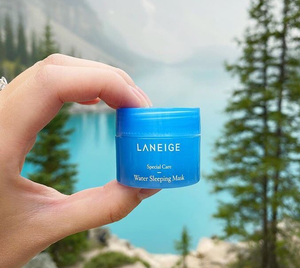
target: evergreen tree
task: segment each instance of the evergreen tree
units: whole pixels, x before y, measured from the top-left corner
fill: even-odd
[[[300,95],[299,70],[300,64],[298,56],[299,50],[296,24],[300,21],[299,0],[282,0],[283,7],[281,17],[274,15],[275,0],[252,0],[251,8],[249,13],[253,26],[247,29],[244,39],[239,43],[243,49],[242,55],[236,64],[228,65],[227,69],[239,78],[240,88],[234,90],[226,109],[229,119],[224,127],[222,136],[216,143],[216,153],[215,160],[217,167],[208,178],[215,183],[214,192],[228,191],[234,199],[227,202],[221,202],[215,216],[225,221],[225,237],[237,236],[257,244],[260,255],[251,267],[271,268],[286,267],[297,267],[298,264],[292,263],[290,257],[292,253],[284,246],[282,239],[284,230],[278,228],[278,223],[286,220],[298,222],[299,218],[294,212],[299,211],[300,155],[300,127],[299,123]]]
[[[4,46],[4,41],[2,32],[2,28],[0,24],[0,75],[4,75],[4,73],[3,62],[5,57]]]
[[[18,28],[17,48],[17,58],[19,59],[20,63],[26,66],[27,64],[28,66],[28,57],[27,44],[27,40],[25,34],[22,18],[20,16]]]
[[[3,37],[1,25],[0,26],[0,66],[4,60],[5,56],[4,45],[4,39]]]
[[[15,61],[14,64],[13,76],[15,77],[22,73],[26,68],[25,66],[21,64],[19,59]]]
[[[33,32],[31,34],[31,46],[30,63],[31,65],[38,61],[39,57],[39,50],[36,34],[37,33]]]
[[[2,62],[0,62],[0,73],[2,76],[2,73],[4,77],[5,75],[4,68]]]
[[[273,141],[274,147],[274,171],[271,184],[271,207],[270,256],[270,267],[299,267],[299,255],[296,262],[292,262],[293,252],[287,250],[287,246],[283,245],[284,241],[280,240],[281,236],[289,236],[287,227],[280,231],[277,224],[286,219],[295,226],[299,226],[300,220],[299,216],[300,206],[299,189],[300,143],[299,137],[300,131],[299,121],[300,95],[300,60],[299,56],[300,48],[299,40],[300,23],[300,0],[283,0],[282,7],[281,17],[278,23],[279,26],[275,32],[274,53],[277,55],[275,65],[275,72],[276,76],[273,83],[274,91],[274,101],[272,107],[272,112],[274,127],[274,137]]]
[[[186,268],[187,268],[186,261],[186,257],[189,253],[191,245],[191,238],[188,233],[188,231],[186,227],[184,227],[182,231],[181,237],[180,240],[176,241],[175,242],[175,248],[179,253],[182,257],[182,262],[183,266],[181,267]]]
[[[76,57],[76,53],[77,55],[76,50],[73,46],[68,54],[69,56]]]
[[[12,22],[9,16],[7,15],[5,18],[5,24],[4,28],[5,32],[5,56],[7,60],[14,61],[16,57],[15,51],[14,34],[13,29]]]
[[[69,151],[62,146],[68,141],[68,138],[72,131],[64,129],[69,117],[67,108],[63,107],[60,112],[40,133],[36,143],[30,154],[27,158],[28,161],[34,164],[37,168],[36,172],[29,175],[29,179],[56,189],[61,192],[66,194],[70,194],[74,192],[75,175],[77,174],[76,170],[76,166],[68,163],[69,157]]]
[[[44,32],[43,39],[41,40],[40,49],[40,53],[39,57],[42,59],[43,59],[50,55],[59,51],[58,46],[55,41],[54,38],[52,31],[52,28],[49,21],[48,21],[45,27]]]
[[[33,163],[36,167],[36,172],[28,175],[30,180],[52,187],[65,194],[70,194],[74,192],[74,184],[76,181],[75,177],[77,173],[75,165],[69,163],[70,153],[64,146],[68,140],[72,130],[67,130],[65,127],[69,117],[68,109],[66,105],[64,105],[58,115],[40,132],[35,145],[27,158],[27,161]],[[86,246],[86,232],[70,236],[50,246],[48,250],[51,254],[59,267],[73,264],[80,259],[80,253]],[[50,24],[48,23],[45,28],[41,49],[42,53],[42,59],[57,51]]]

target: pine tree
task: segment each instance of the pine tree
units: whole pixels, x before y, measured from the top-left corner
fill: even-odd
[[[4,39],[3,37],[1,25],[0,26],[0,64],[2,64],[2,61],[3,63],[5,57],[4,44]]]
[[[279,235],[285,231],[278,228],[278,223],[287,219],[298,222],[299,218],[295,217],[295,208],[299,209],[300,157],[300,142],[299,113],[300,105],[299,60],[297,56],[300,48],[294,45],[297,37],[295,33],[296,27],[294,22],[300,22],[299,1],[283,0],[282,17],[274,16],[274,0],[253,0],[249,14],[253,25],[247,29],[244,39],[240,43],[243,49],[242,56],[236,64],[228,65],[227,69],[239,78],[240,88],[234,90],[226,109],[229,119],[225,125],[221,137],[215,144],[216,152],[215,160],[217,167],[209,177],[214,184],[214,192],[228,191],[232,196],[232,200],[220,203],[216,217],[225,221],[225,237],[235,236],[256,243],[261,256],[255,259],[258,263],[252,263],[253,267],[269,268],[288,267],[298,266],[288,261],[291,253],[284,247]]]
[[[62,108],[60,112],[39,134],[39,136],[35,145],[27,159],[30,162],[34,164],[37,168],[36,172],[29,175],[29,179],[56,189],[61,192],[66,194],[70,194],[74,192],[74,184],[76,181],[74,178],[77,173],[76,170],[76,166],[68,163],[69,157],[69,151],[62,146],[69,140],[68,138],[72,131],[70,130],[65,130],[65,126],[69,118],[69,116],[67,108]]]
[[[14,34],[13,29],[12,22],[9,16],[7,15],[5,18],[5,23],[4,27],[5,33],[5,56],[7,60],[14,61],[16,57],[15,49]]]
[[[76,57],[76,53],[77,55],[76,50],[73,46],[68,54],[69,56]]]
[[[184,227],[182,231],[180,240],[176,241],[175,242],[175,248],[179,253],[182,257],[182,262],[183,268],[187,268],[186,261],[186,256],[189,254],[191,245],[191,238],[188,233],[188,231],[186,227]]]
[[[22,73],[26,68],[23,64],[21,64],[19,59],[15,61],[14,64],[14,68],[13,73],[14,77],[15,77]]]
[[[20,16],[19,21],[18,30],[17,47],[17,51],[16,53],[19,60],[21,64],[26,65],[24,66],[28,65],[28,56],[27,45],[27,41],[24,29],[23,22],[22,18]]]
[[[77,173],[75,165],[69,163],[70,153],[64,146],[68,141],[72,131],[65,128],[67,122],[69,118],[68,107],[64,105],[58,115],[40,132],[35,145],[27,158],[27,161],[33,163],[36,168],[36,172],[28,175],[30,180],[52,187],[65,194],[72,194],[74,191],[74,184],[76,181],[75,177]],[[55,261],[60,267],[73,264],[80,259],[80,253],[86,246],[86,233],[84,232],[66,238],[50,246],[48,250],[53,257]],[[42,59],[53,53],[57,52],[56,48],[57,46],[54,40],[51,27],[49,23],[47,23],[42,41],[42,47],[40,48]]]
[[[30,53],[31,51],[30,56],[30,63],[31,65],[38,61],[39,57],[39,53],[40,54],[38,50],[39,50],[36,34],[37,33],[33,32],[31,34],[31,46]]]
[[[39,58],[43,59],[50,55],[59,51],[58,46],[55,41],[54,38],[52,30],[52,28],[49,21],[48,21],[45,27],[44,31],[44,35],[42,41],[41,39],[40,52]]]
[[[274,137],[273,141],[274,145],[273,157],[274,169],[271,186],[271,217],[270,221],[271,225],[270,240],[270,267],[299,267],[299,260],[295,263],[291,262],[292,252],[288,252],[279,237],[286,234],[284,234],[286,230],[279,230],[278,225],[283,219],[287,219],[295,225],[300,224],[299,214],[295,216],[295,205],[299,209],[299,187],[300,145],[300,141],[298,137],[300,133],[299,118],[300,112],[296,111],[300,106],[299,100],[300,94],[300,57],[298,56],[300,51],[299,37],[300,25],[300,0],[283,0],[282,7],[281,17],[278,23],[279,26],[275,32],[274,51],[277,56],[275,66],[276,77],[273,84],[274,92],[274,99],[272,112],[274,127]]]
[[[2,32],[2,28],[0,24],[0,75],[5,75],[4,73],[3,62],[5,58],[4,43],[3,35]]]

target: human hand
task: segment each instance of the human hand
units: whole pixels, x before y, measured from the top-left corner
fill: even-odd
[[[119,69],[100,63],[59,55],[53,55],[42,61],[37,63],[13,80],[0,94],[0,267],[7,268],[20,267],[41,251],[53,243],[71,234],[120,220],[136,207],[142,200],[156,193],[157,190],[136,189],[123,186],[113,181],[102,187],[85,190],[71,195],[64,195],[53,189],[26,179],[20,175],[26,156],[33,146],[38,132],[53,119],[65,102],[78,102],[82,104],[97,104],[101,99],[113,108],[124,107],[148,107],[151,103],[147,96],[138,88],[127,74]]]

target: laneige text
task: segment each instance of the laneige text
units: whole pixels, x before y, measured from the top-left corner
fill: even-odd
[[[179,152],[180,150],[180,143],[172,143],[166,144],[168,143],[149,144],[144,144],[142,145],[138,143],[136,148],[138,152],[169,152]]]

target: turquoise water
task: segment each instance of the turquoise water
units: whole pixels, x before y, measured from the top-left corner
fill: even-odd
[[[211,194],[211,186],[202,178],[199,184],[185,188],[164,190],[152,198],[146,200],[126,218],[109,226],[112,232],[122,238],[127,239],[136,246],[144,248],[151,252],[158,253],[165,253],[174,252],[174,240],[179,237],[183,226],[187,227],[193,239],[193,247],[195,248],[200,238],[222,233],[222,224],[211,217],[217,206],[216,196]],[[211,153],[213,141],[220,135],[220,127],[224,119],[221,112],[225,104],[226,92],[232,87],[232,82],[222,70],[198,71],[168,67],[160,70],[155,70],[135,77],[136,83],[147,92],[156,106],[201,106],[202,118],[202,146],[201,163],[203,172],[208,173],[212,168]],[[115,113],[110,114],[85,114],[72,116],[67,126],[76,130],[71,137],[69,146],[71,153],[71,162],[78,164],[78,182],[76,186],[77,190],[81,190],[102,185],[115,178],[115,147],[114,143],[115,121]],[[29,165],[25,164],[23,171],[24,175],[33,168]]]

